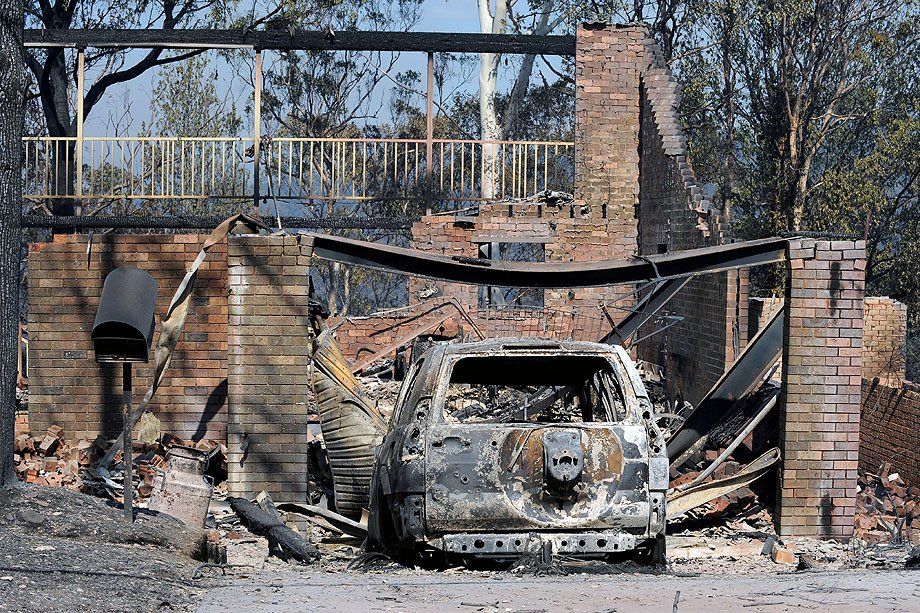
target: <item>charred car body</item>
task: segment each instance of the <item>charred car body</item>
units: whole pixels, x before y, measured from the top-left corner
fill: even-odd
[[[663,561],[668,462],[663,439],[654,422],[648,395],[628,354],[622,348],[592,343],[500,339],[475,343],[435,345],[412,365],[401,389],[389,430],[377,452],[372,483],[369,528],[371,541],[388,553],[402,557],[436,554],[466,558],[516,558],[528,552],[553,552],[571,556],[601,558],[635,549],[655,561]]]

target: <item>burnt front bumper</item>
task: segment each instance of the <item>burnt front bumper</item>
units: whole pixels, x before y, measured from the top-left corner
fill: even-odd
[[[466,533],[450,534],[428,541],[429,545],[446,553],[467,556],[498,558],[515,558],[525,553],[542,551],[545,544],[550,543],[554,554],[564,554],[578,557],[595,558],[635,549],[640,543],[636,535],[618,531],[589,531],[587,532],[541,532],[519,533]]]

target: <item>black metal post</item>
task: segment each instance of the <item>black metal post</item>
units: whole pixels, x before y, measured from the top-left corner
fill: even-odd
[[[254,97],[253,114],[253,165],[253,214],[259,217],[260,213],[261,183],[261,102],[263,82],[262,65],[262,55],[261,50],[257,49],[255,54],[253,72]]]
[[[433,177],[432,171],[434,154],[433,149],[434,121],[433,101],[434,91],[434,54],[430,52],[427,55],[427,90],[426,123],[426,153],[425,186],[425,195],[426,215],[431,215],[432,211]]]
[[[129,361],[123,364],[123,399],[124,409],[123,442],[124,482],[124,516],[128,523],[133,523],[133,469],[131,428],[132,400],[132,365]]]

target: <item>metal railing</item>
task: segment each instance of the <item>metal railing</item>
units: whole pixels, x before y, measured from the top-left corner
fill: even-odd
[[[24,197],[31,199],[80,198],[89,199],[154,199],[243,197],[252,195],[251,173],[252,155],[252,140],[243,138],[209,137],[182,138],[160,137],[85,137],[79,147],[77,138],[25,137],[24,142]]]
[[[469,201],[522,198],[547,189],[570,191],[574,180],[573,143],[557,141],[495,141],[424,139],[263,138],[260,143],[260,173],[254,172],[255,139],[243,137],[155,137],[24,137],[24,197],[29,200],[186,199],[252,198],[256,193],[255,176],[259,177],[258,194],[282,199],[324,201],[357,201],[376,200]]]

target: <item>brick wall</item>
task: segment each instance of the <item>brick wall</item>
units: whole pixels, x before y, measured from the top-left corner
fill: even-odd
[[[588,207],[591,214],[602,215],[613,222],[608,241],[619,245],[619,251],[630,254],[636,251],[635,233],[639,185],[639,79],[642,63],[644,28],[606,25],[579,25],[576,36],[575,79],[576,83],[575,190],[576,205]]]
[[[865,297],[864,304],[863,345],[862,354],[863,367],[862,378],[869,380],[878,377],[892,386],[898,387],[905,378],[905,352],[907,317],[907,306],[886,297]],[[778,297],[770,298],[750,298],[749,305],[750,312],[748,339],[754,336],[783,305],[783,299]]]
[[[748,340],[754,337],[783,307],[784,302],[782,297],[769,297],[765,298],[757,297],[753,297],[749,299],[749,306],[748,331],[747,336]]]
[[[529,237],[544,244],[546,261],[591,261],[630,258],[638,252],[639,140],[639,97],[640,71],[647,64],[644,27],[579,26],[576,47],[575,202],[567,205],[511,203],[482,204],[477,216],[458,219],[447,216],[426,216],[412,227],[412,247],[445,255],[478,257],[478,242],[503,242],[503,237],[514,236],[516,241]],[[544,293],[545,312],[490,313],[486,326],[488,335],[573,336],[596,340],[611,329],[599,310],[600,303],[611,304],[614,317],[623,317],[619,308],[630,308],[632,286],[549,290]],[[418,302],[435,286],[443,295],[456,298],[475,318],[484,316],[478,312],[477,287],[454,284],[445,284],[414,278],[409,284],[411,302]]]
[[[859,449],[861,393],[863,304],[865,257],[863,242],[798,239],[790,243],[787,282],[785,345],[783,364],[784,394],[780,419],[780,433],[783,462],[780,472],[777,520],[780,535],[802,535],[847,538],[852,534]]]
[[[229,392],[228,459],[228,489],[234,495],[249,496],[265,488],[278,502],[294,501],[303,502],[307,499],[307,432],[310,415],[315,414],[310,377],[310,361],[312,334],[307,312],[309,292],[309,255],[296,236],[229,236],[227,262],[229,278],[228,388]]]
[[[478,257],[477,242],[501,242],[501,236],[530,237],[544,243],[546,261],[583,261],[631,258],[637,253],[658,254],[660,245],[671,251],[718,244],[724,239],[719,216],[704,199],[686,156],[686,143],[677,119],[677,88],[644,26],[589,25],[578,28],[576,39],[576,121],[575,202],[571,205],[509,203],[483,204],[475,217],[427,216],[414,225],[412,247],[449,256]],[[645,342],[639,349],[641,357],[669,365],[680,394],[692,401],[698,400],[723,372],[747,339],[747,272],[712,274],[695,280],[668,307],[685,319],[674,328]],[[490,334],[573,335],[595,341],[610,329],[598,306],[605,302],[616,320],[631,306],[631,285],[614,288],[583,288],[575,290],[547,290],[544,295],[545,312],[489,316]],[[419,303],[436,288],[443,295],[455,298],[477,317],[477,287],[413,279],[409,283],[410,302]],[[378,333],[392,322],[367,320],[340,329],[351,356],[374,343],[362,334],[364,328]],[[654,330],[649,326],[640,336]]]
[[[687,146],[677,114],[679,99],[676,83],[664,63],[656,44],[646,36],[641,39],[644,52],[639,91],[640,127],[640,155],[638,240],[640,253],[646,255],[685,250],[721,244],[726,241],[718,213],[705,198],[698,184],[687,156]],[[681,321],[672,327],[645,340],[638,348],[638,357],[663,365],[666,370],[669,397],[679,396],[694,403],[700,400],[733,361],[747,340],[747,270],[702,275],[691,281],[665,308],[665,312],[681,317]],[[651,324],[640,330],[639,337],[651,335],[661,324]]]
[[[156,318],[162,317],[188,266],[199,250],[203,237],[196,235],[95,235],[88,253],[86,235],[57,235],[52,243],[32,243],[28,257],[30,357],[29,404],[31,428],[38,433],[55,423],[64,427],[67,439],[94,438],[99,432],[114,438],[121,430],[121,367],[95,364],[90,336],[105,275],[120,266],[134,266],[150,272],[159,284]],[[225,246],[216,245],[201,268],[183,336],[164,381],[151,406],[165,430],[184,438],[224,440],[226,432],[226,356],[227,292]],[[149,383],[154,361],[151,351],[150,364],[134,366],[135,397],[141,397]]]
[[[626,242],[634,245],[629,253],[623,251],[625,243],[614,234],[616,221],[589,214],[582,216],[577,205],[514,204],[481,204],[479,216],[459,218],[441,215],[426,216],[413,225],[411,247],[445,256],[479,257],[478,244],[486,242],[538,242],[543,244],[545,261],[590,261],[629,257],[635,250],[635,232],[626,235]],[[579,288],[572,290],[545,290],[544,309],[494,309],[487,313],[479,308],[477,286],[440,282],[411,276],[409,283],[409,296],[412,303],[420,303],[435,288],[440,296],[455,298],[488,336],[555,336],[597,340],[611,329],[599,306],[602,302],[625,307],[631,302],[622,298],[632,289],[628,287]],[[378,331],[390,323],[365,321],[362,325]],[[356,343],[370,345],[370,339],[357,338]],[[458,319],[458,326],[464,330],[464,324]]]
[[[452,306],[442,306],[427,313],[425,308],[409,309],[404,313],[382,316],[360,317],[350,317],[336,329],[336,339],[343,354],[354,365],[406,337],[414,331],[423,330],[428,334],[454,338],[461,336],[474,340],[471,329]],[[441,322],[443,316],[451,316],[449,320]]]
[[[883,462],[890,462],[893,472],[898,472],[909,485],[920,486],[920,447],[917,443],[917,434],[920,430],[920,389],[916,384],[910,383],[895,387],[868,380],[862,380],[862,407],[860,425],[859,466],[861,470],[876,473]]]
[[[907,305],[887,297],[866,297],[865,303],[863,370],[863,377],[870,380],[878,377],[896,387],[906,378]]]

